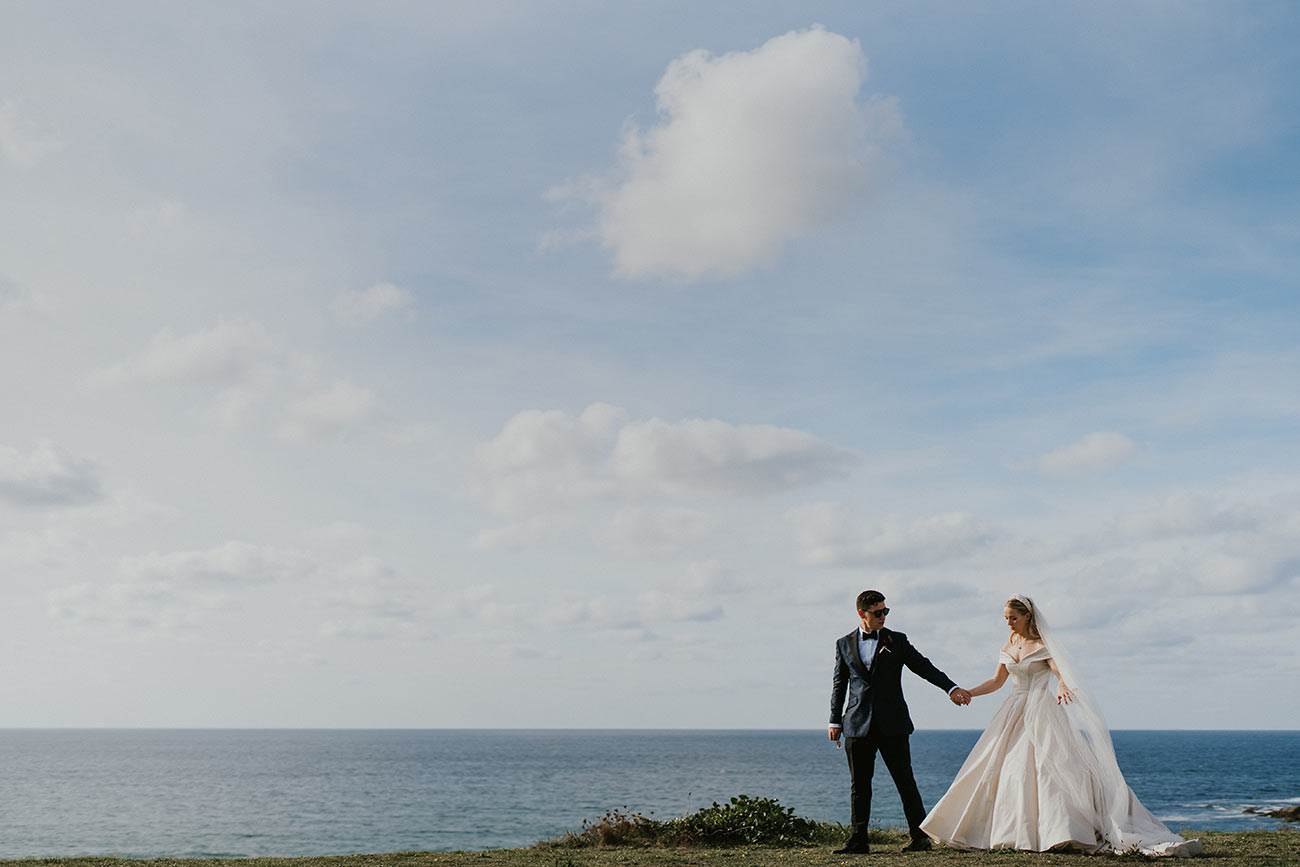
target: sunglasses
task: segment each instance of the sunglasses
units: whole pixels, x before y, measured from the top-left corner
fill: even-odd
[[[868,611],[865,613],[878,617],[884,617],[890,613],[890,609],[887,607],[883,607],[874,611]]]

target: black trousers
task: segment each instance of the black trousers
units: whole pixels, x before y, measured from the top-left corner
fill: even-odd
[[[844,745],[850,771],[851,789],[851,839],[866,841],[869,821],[876,753],[881,755],[899,793],[911,837],[916,840],[926,836],[920,827],[926,813],[911,767],[909,736],[881,736],[873,729],[864,737],[844,737]]]

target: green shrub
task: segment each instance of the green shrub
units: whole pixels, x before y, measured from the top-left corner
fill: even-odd
[[[841,841],[845,835],[844,827],[838,824],[811,820],[793,815],[793,808],[784,807],[774,798],[756,798],[742,794],[721,805],[717,803],[682,817],[661,821],[642,814],[625,812],[627,808],[611,810],[595,821],[585,820],[580,831],[570,832],[549,845],[571,847],[633,845],[700,846],[755,845],[795,846]]]
[[[731,798],[728,804],[720,805],[716,802],[692,814],[664,823],[666,835],[681,842],[710,845],[789,845],[810,843],[817,837],[818,822],[793,815],[793,808],[784,807],[774,798],[754,798],[743,794]]]

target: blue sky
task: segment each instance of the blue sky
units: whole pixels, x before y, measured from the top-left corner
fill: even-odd
[[[1298,261],[1300,36],[1291,4],[580,4],[69,4],[9,4],[0,33],[0,543],[5,653],[3,726],[820,727],[826,716],[832,641],[853,626],[852,598],[868,586],[887,593],[893,622],[958,682],[976,684],[993,670],[1008,595],[1035,595],[1073,643],[1117,728],[1281,728],[1293,725],[1300,572]],[[980,727],[998,697],[958,711],[919,680],[908,689],[920,727]]]

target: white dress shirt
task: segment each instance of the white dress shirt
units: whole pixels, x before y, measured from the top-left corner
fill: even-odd
[[[866,632],[859,628],[858,633],[858,643],[860,656],[865,666],[869,669],[877,647],[878,641],[878,637],[875,636],[869,637]]]

